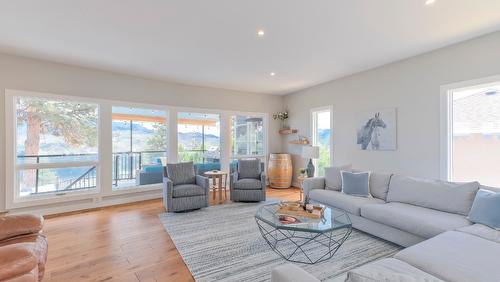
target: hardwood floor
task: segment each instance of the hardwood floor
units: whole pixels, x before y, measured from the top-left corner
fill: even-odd
[[[194,281],[189,271],[168,234],[159,221],[158,214],[165,212],[162,203],[160,199],[142,202],[47,218],[45,222],[44,232],[47,236],[49,241],[49,253],[44,281],[119,281],[123,282],[134,281]],[[299,200],[299,188],[289,189],[268,189],[267,198],[276,198],[292,200]]]

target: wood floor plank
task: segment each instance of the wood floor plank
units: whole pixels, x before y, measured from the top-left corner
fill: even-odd
[[[49,242],[49,252],[44,281],[62,282],[99,281],[142,282],[149,281],[170,281],[189,282],[194,280],[171,239],[159,220],[158,215],[164,211],[163,202],[159,199],[129,204],[55,216],[46,219],[44,230]],[[294,200],[299,200],[299,189],[295,188],[288,189],[268,189],[267,198]],[[218,204],[210,197],[212,205]],[[231,202],[227,199],[222,204]]]

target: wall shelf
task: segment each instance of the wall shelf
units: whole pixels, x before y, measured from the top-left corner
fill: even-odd
[[[294,134],[298,132],[298,129],[280,129],[279,132],[279,134],[284,135]]]
[[[309,145],[310,142],[307,140],[293,140],[288,142],[291,144],[302,145]]]

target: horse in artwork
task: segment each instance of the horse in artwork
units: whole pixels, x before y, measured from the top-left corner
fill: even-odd
[[[357,136],[357,144],[360,144],[362,150],[366,150],[371,143],[371,150],[380,150],[380,143],[378,138],[380,135],[380,128],[386,128],[386,124],[380,117],[380,113],[376,113],[374,117],[369,119],[367,123],[358,131]]]

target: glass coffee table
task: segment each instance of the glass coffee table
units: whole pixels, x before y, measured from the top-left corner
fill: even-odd
[[[327,260],[331,258],[350,235],[352,230],[352,225],[349,217],[345,211],[329,207],[325,207],[324,213],[322,219],[315,219],[293,215],[301,222],[295,223],[283,223],[280,219],[278,215],[279,203],[260,206],[255,215],[255,219],[262,236],[271,248],[275,252],[287,261],[309,264],[313,264]]]

